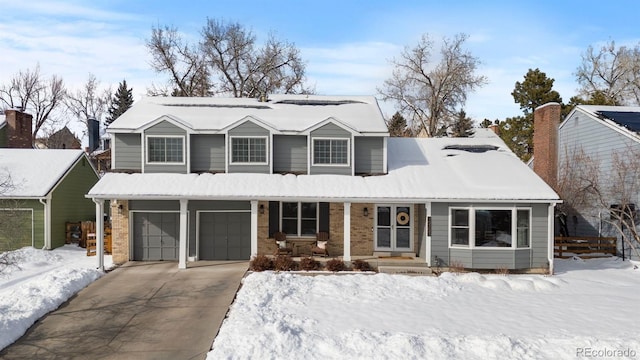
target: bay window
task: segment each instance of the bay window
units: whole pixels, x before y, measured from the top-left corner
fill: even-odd
[[[516,208],[450,208],[450,244],[454,247],[493,248],[530,248],[530,209]]]

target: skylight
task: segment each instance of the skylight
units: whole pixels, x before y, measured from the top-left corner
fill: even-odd
[[[261,105],[239,104],[184,104],[170,103],[161,104],[162,106],[181,107],[199,107],[222,108],[237,108],[258,109],[272,109],[267,105]]]
[[[475,153],[483,153],[489,151],[494,151],[499,149],[499,147],[498,146],[490,145],[448,145],[443,148],[443,150],[457,150],[470,152]]]
[[[283,100],[274,102],[278,104],[301,105],[324,106],[333,105],[360,104],[365,104],[364,102],[353,100],[321,100],[303,99],[297,100],[299,99],[291,99],[287,100]]]

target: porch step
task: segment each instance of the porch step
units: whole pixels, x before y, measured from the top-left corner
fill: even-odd
[[[416,275],[432,275],[432,271],[429,267],[419,266],[378,266],[378,272],[381,273],[393,274]]]

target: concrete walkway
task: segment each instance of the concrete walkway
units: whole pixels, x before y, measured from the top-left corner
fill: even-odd
[[[42,318],[20,339],[0,352],[0,358],[7,359],[204,359],[209,350],[244,275],[248,267],[248,262],[200,262],[190,264],[187,270],[178,270],[176,262],[130,262],[114,270],[88,286],[55,311]]]

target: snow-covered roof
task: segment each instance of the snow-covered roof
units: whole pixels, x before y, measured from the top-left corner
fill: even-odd
[[[249,117],[280,131],[302,132],[328,119],[332,119],[362,133],[387,133],[388,131],[376,99],[372,96],[329,96],[307,95],[270,95],[268,102],[261,102],[253,98],[191,97],[145,97],[138,101],[127,111],[108,126],[108,132],[135,131],[164,116],[174,119],[182,125],[195,131],[218,131]]]
[[[71,167],[83,154],[83,150],[41,149],[13,149],[5,148],[0,150],[0,182],[8,173],[11,179],[12,186],[7,189],[0,189],[0,198],[34,198],[47,196],[48,194]]]
[[[488,200],[558,201],[559,197],[549,186],[511,152],[500,138],[487,136],[474,138],[388,138],[388,174],[377,176],[251,174],[241,173],[205,174],[178,174],[152,173],[136,174],[108,173],[90,190],[88,196],[96,198],[148,199],[176,199],[180,198],[201,199],[248,200],[252,199],[275,200],[288,198],[333,201],[383,201],[468,200]]]

